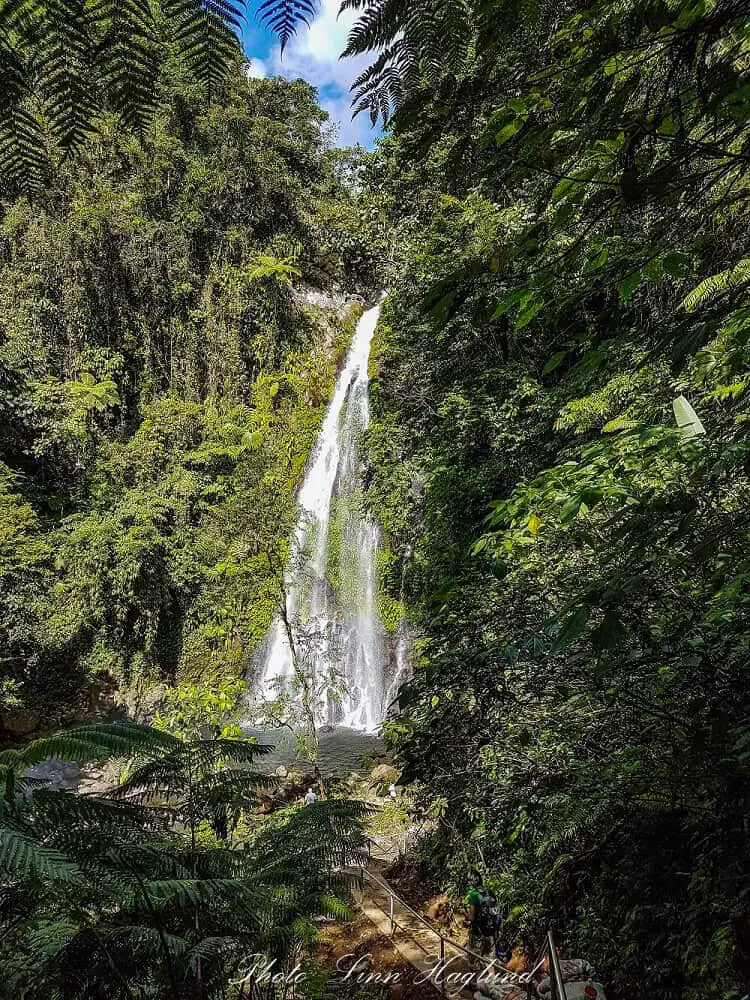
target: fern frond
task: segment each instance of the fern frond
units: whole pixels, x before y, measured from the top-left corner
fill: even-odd
[[[172,23],[174,36],[182,56],[210,97],[217,91],[224,79],[234,56],[240,51],[236,32],[242,24],[242,9],[238,4],[229,0],[162,0],[162,4]]]
[[[361,11],[360,17],[351,28],[345,49],[341,56],[346,57],[364,54],[369,51],[376,51],[393,43],[400,32],[400,26],[409,13],[409,0],[344,0],[340,10],[356,10]]]
[[[141,829],[149,814],[130,805],[104,799],[92,798],[61,790],[42,788],[33,792],[33,803],[35,811],[35,827],[44,833],[55,832],[58,836],[65,835],[71,840],[75,840],[80,829],[90,830],[94,829],[103,837]]]
[[[639,422],[624,416],[620,416],[606,423],[602,429],[602,433],[614,433],[625,430],[631,430],[639,426]]]
[[[32,950],[36,953],[49,956],[56,955],[71,944],[71,943],[80,932],[80,926],[72,921],[59,920],[36,922],[29,934],[28,940]]]
[[[231,796],[241,791],[247,791],[251,785],[271,785],[274,780],[254,772],[228,774],[225,769],[219,773],[219,768],[228,764],[252,764],[256,758],[269,752],[271,747],[240,740],[200,741],[178,742],[168,752],[135,767],[127,778],[112,794],[119,799],[148,804],[152,800],[179,798],[184,796],[188,781],[207,796],[213,796],[225,781],[226,794]]]
[[[261,0],[258,6],[258,17],[264,25],[274,31],[280,41],[282,56],[291,38],[296,32],[300,24],[309,25],[317,10],[316,0]]]
[[[143,890],[147,893],[152,905],[157,909],[167,909],[171,907],[188,908],[220,901],[252,917],[267,907],[269,902],[268,890],[259,889],[246,882],[235,879],[171,879],[149,881],[144,884]]]
[[[40,185],[44,167],[55,153],[76,150],[95,129],[98,115],[107,107],[118,111],[126,122],[143,129],[155,105],[160,40],[156,29],[153,4],[145,0],[0,0],[0,172],[27,191]],[[177,49],[211,96],[222,82],[240,49],[237,33],[242,21],[242,5],[232,0],[161,0],[160,6],[170,24]]]
[[[27,194],[39,190],[47,163],[47,150],[45,136],[39,119],[23,106],[10,106],[0,113],[0,170],[13,186]]]
[[[238,946],[237,937],[226,935],[228,936],[215,936],[205,938],[192,947],[187,955],[187,962],[189,967],[194,970],[198,967],[200,963],[213,960],[229,951],[236,951]]]
[[[135,873],[141,876],[155,878],[188,880],[193,876],[186,857],[180,857],[177,844],[162,839],[151,843],[138,839],[129,843],[123,842],[103,853],[100,859],[101,864],[119,880],[124,878],[132,887],[137,884],[133,880]]]
[[[23,765],[29,767],[51,759],[74,760],[80,763],[98,762],[120,757],[129,757],[138,754],[158,756],[182,746],[181,742],[175,737],[148,727],[124,722],[77,727],[47,738],[35,740],[22,750]]]
[[[84,0],[51,0],[46,5],[46,21],[44,34],[34,52],[31,64],[35,82],[35,90],[40,96],[44,116],[52,138],[59,148],[65,150],[81,144],[92,131],[95,102],[88,75],[91,53],[91,41],[88,30],[89,24]]]
[[[46,877],[55,881],[67,883],[73,882],[81,875],[77,864],[57,849],[40,842],[31,828],[15,820],[5,817],[0,820],[0,868],[12,876],[27,879],[31,877]]]
[[[689,312],[694,311],[711,299],[732,288],[742,286],[750,283],[750,258],[743,258],[735,266],[708,277],[689,293],[679,306]]]
[[[154,104],[154,95],[158,71],[156,26],[152,7],[147,0],[97,0],[90,8],[94,30],[102,38],[96,49],[98,71],[106,88],[111,106],[120,113],[124,121],[142,130],[150,119]]]
[[[322,913],[341,921],[348,921],[352,919],[350,908],[335,896],[328,894],[324,894],[319,897],[319,904]]]
[[[344,56],[352,56],[370,52],[378,53],[374,63],[354,81],[352,88],[355,114],[368,110],[374,124],[380,117],[386,125],[407,91],[414,90],[422,83],[434,85],[446,66],[457,67],[466,59],[473,32],[472,12],[466,0],[420,0],[414,3],[403,0],[344,0],[341,10],[358,10],[360,16],[350,32]]]
[[[141,924],[132,924],[111,928],[107,927],[97,930],[97,934],[108,944],[126,949],[135,961],[139,956],[160,955],[160,950],[165,944],[170,954],[173,959],[179,959],[188,954],[189,948],[188,941],[184,937],[171,933],[164,932],[160,934],[156,928]]]

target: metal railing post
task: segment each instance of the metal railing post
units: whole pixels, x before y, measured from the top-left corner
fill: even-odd
[[[395,902],[400,906],[440,941],[440,961],[442,967],[445,963],[446,943],[454,950],[464,955],[471,961],[478,962],[481,968],[486,967],[486,956],[481,955],[449,938],[445,938],[437,928],[393,891],[389,883],[362,866],[360,870],[364,886],[364,882],[376,887],[388,894],[390,934],[393,938],[396,925],[395,918]],[[543,963],[543,956],[548,953],[555,958],[550,957],[550,975],[556,988],[554,1000],[568,1000],[562,980],[558,958],[551,935],[547,935],[545,944],[538,954],[532,974],[537,972]],[[429,957],[433,957],[416,936],[412,941]],[[443,994],[450,995],[447,982],[441,982],[440,989]],[[500,963],[494,963],[500,969],[515,976],[513,972]],[[526,985],[529,996],[533,988],[531,981],[519,984],[520,986]],[[410,934],[408,927],[398,925],[400,930]],[[376,902],[377,907],[382,911],[381,902]],[[512,982],[517,982],[515,977]]]
[[[553,936],[551,929],[548,933],[548,939],[552,977],[554,983],[556,1000],[567,1000],[567,996],[560,966],[559,959]]]

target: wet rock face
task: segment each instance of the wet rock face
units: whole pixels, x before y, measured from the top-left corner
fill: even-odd
[[[309,285],[295,286],[293,293],[294,299],[299,306],[306,309],[315,308],[332,313],[338,316],[343,315],[354,306],[366,307],[367,301],[361,294],[315,288]]]
[[[42,719],[38,713],[28,708],[11,708],[0,713],[0,725],[10,736],[23,737],[33,734],[41,727]]]
[[[13,746],[55,731],[73,726],[136,717],[131,710],[135,706],[133,694],[122,691],[112,676],[104,675],[79,692],[75,700],[58,702],[51,710],[49,704],[38,710],[29,704],[11,707],[0,711],[0,745]],[[145,718],[137,718],[137,721],[150,721]],[[142,715],[148,714],[148,706]]]
[[[372,781],[378,783],[394,783],[398,781],[400,776],[398,770],[390,764],[379,764],[371,771],[370,776]]]
[[[317,784],[315,776],[311,773],[304,773],[288,769],[282,765],[273,772],[274,783],[272,787],[257,790],[261,813],[270,813],[278,809],[300,801],[309,787],[313,787],[317,792]]]
[[[28,775],[48,782],[50,787],[94,795],[106,793],[119,784],[121,761],[111,761],[101,766],[89,765],[83,767],[76,762],[51,759],[35,766],[28,770]]]
[[[128,718],[141,724],[149,724],[160,709],[164,707],[164,698],[167,686],[163,684],[157,684],[143,691],[131,690],[124,692],[120,695],[122,709]]]

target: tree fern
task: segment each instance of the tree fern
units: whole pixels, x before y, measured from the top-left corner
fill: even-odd
[[[92,128],[95,105],[94,93],[90,85],[88,70],[93,54],[89,31],[90,25],[84,0],[51,0],[45,6],[45,31],[38,47],[31,55],[31,64],[35,80],[35,89],[41,99],[43,117],[51,139],[60,149],[65,150],[81,144]]]
[[[32,103],[25,84],[25,64],[18,51],[0,42],[0,169],[10,182],[20,187],[32,187],[40,185],[46,163],[45,140],[39,117],[32,109]]]
[[[158,62],[155,44],[156,26],[153,9],[147,0],[98,0],[91,8],[91,18],[97,39],[97,70],[106,89],[109,103],[121,114],[124,121],[141,129],[146,126],[153,106],[153,97],[158,71]]]
[[[190,947],[189,942],[186,938],[175,934],[165,933],[162,939],[156,928],[141,924],[134,924],[125,926],[109,927],[97,931],[108,945],[120,948],[124,947],[133,954],[135,960],[139,954],[152,954],[158,950],[163,940],[166,944],[173,958],[178,959],[187,955]]]
[[[415,88],[422,80],[434,85],[445,66],[459,67],[466,56],[472,35],[472,19],[469,5],[463,0],[420,0],[416,3],[403,0],[343,0],[342,9],[358,11],[360,16],[351,30],[344,56],[360,55],[370,51],[378,53],[375,62],[356,79],[353,88],[355,114],[368,109],[374,123],[379,118],[387,122],[405,93]]]
[[[309,24],[316,12],[317,6],[316,0],[261,0],[258,6],[258,13],[261,21],[278,35],[280,41],[282,54],[300,24]]]
[[[685,297],[680,307],[691,313],[715,297],[731,289],[750,284],[750,258],[743,258],[735,266],[708,277],[701,282]]]
[[[233,54],[237,52],[237,38],[235,31],[241,26],[241,9],[237,4],[220,0],[207,0],[197,3],[192,0],[162,0],[164,9],[170,20],[176,41],[183,57],[199,81],[203,84],[209,96],[216,92],[226,74],[227,67]]]
[[[346,889],[344,874],[333,870],[362,853],[363,843],[359,820],[365,809],[361,804],[334,801],[278,815],[252,834],[243,850],[231,850],[203,834],[199,843],[194,836],[196,821],[214,805],[252,795],[252,785],[270,780],[252,773],[248,766],[267,749],[245,741],[186,741],[145,727],[119,723],[102,726],[85,726],[0,754],[0,768],[6,790],[0,815],[0,868],[20,886],[7,913],[0,906],[0,963],[13,955],[11,993],[33,1000],[61,995],[68,1000],[89,1000],[93,986],[116,997],[170,984],[166,995],[220,995],[228,980],[243,978],[247,956],[265,949],[282,959],[309,936],[313,914],[346,915],[346,903],[335,895],[337,886]],[[20,795],[19,770],[50,755],[67,757],[72,751],[92,760],[137,754],[122,785],[101,799],[39,787]],[[164,805],[188,810],[177,825]]]
[[[152,757],[158,757],[181,746],[181,742],[175,737],[150,727],[121,722],[107,724],[77,727],[48,738],[37,739],[20,752],[20,760],[27,768],[50,759],[73,760],[83,763],[101,762],[114,758],[141,754]]]
[[[80,925],[68,920],[40,921],[30,933],[29,939],[31,946],[42,954],[51,955],[56,954],[69,945],[80,931]]]
[[[32,827],[6,815],[0,818],[0,869],[10,876],[27,879],[44,876],[60,882],[73,882],[80,876],[80,869],[76,863],[57,849],[42,842],[38,839]]]

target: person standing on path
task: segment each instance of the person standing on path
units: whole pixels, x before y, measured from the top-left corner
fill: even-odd
[[[483,889],[481,875],[475,871],[470,874],[470,888],[464,900],[464,904],[467,908],[467,917],[466,924],[469,929],[469,950],[478,956],[493,955],[494,951],[494,940],[497,927],[492,927],[491,913],[494,902],[494,898]]]
[[[308,790],[304,800],[305,805],[312,805],[317,801],[317,797],[312,787],[311,786]]]

